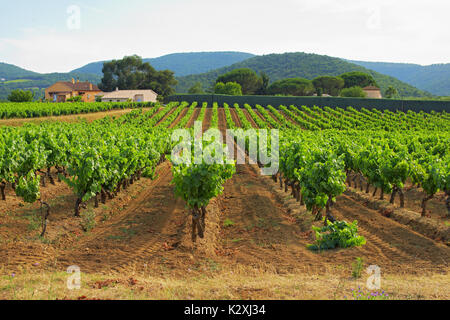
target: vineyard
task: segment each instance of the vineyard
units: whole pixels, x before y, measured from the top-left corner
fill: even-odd
[[[154,103],[146,103],[124,102],[119,103],[115,102],[104,103],[100,102],[92,103],[77,102],[69,103],[42,103],[38,102],[30,103],[12,103],[0,103],[0,119],[27,118],[32,118],[54,116],[71,115],[106,111],[122,109],[128,109],[150,107],[154,105]]]
[[[302,107],[296,106],[224,105],[201,103],[172,102],[168,104],[63,104],[59,109],[56,104],[0,105],[0,118],[50,116],[138,108],[120,117],[107,117],[91,122],[27,124],[21,127],[0,127],[0,259],[4,270],[14,272],[25,265],[46,270],[64,270],[71,265],[77,265],[86,273],[105,272],[184,275],[217,271],[217,265],[236,265],[246,272],[271,272],[275,274],[331,274],[339,266],[349,266],[357,256],[391,274],[418,273],[447,274],[450,254],[450,113],[395,112],[372,109]],[[190,163],[175,163],[172,151],[179,141],[171,138],[174,130],[186,128],[195,137],[194,122],[201,122],[203,132],[215,127],[226,137],[226,129],[234,129],[236,153],[247,159],[247,164],[238,164],[227,157],[226,146],[213,139],[186,145],[192,156]],[[273,139],[257,129],[279,129],[279,156],[274,163],[268,163],[268,155],[275,152]],[[210,151],[219,163],[193,160],[196,150]],[[346,240],[320,239],[320,233],[338,230],[346,234]],[[249,159],[252,148],[258,150],[268,148],[268,154]],[[263,168],[278,167],[270,176],[260,175]],[[256,135],[246,135],[244,130],[256,129]],[[233,293],[244,300],[249,293]],[[219,147],[226,151],[222,154],[217,152]]]

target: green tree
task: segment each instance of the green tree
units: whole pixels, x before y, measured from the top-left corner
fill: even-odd
[[[242,89],[240,84],[235,82],[227,82],[225,85],[223,82],[219,82],[215,85],[214,92],[214,93],[218,94],[233,95],[242,95]]]
[[[270,80],[268,75],[264,72],[262,72],[260,73],[261,83],[261,87],[256,92],[257,95],[267,95],[268,93],[268,89]]]
[[[188,91],[189,94],[202,94],[204,93],[202,84],[200,83],[202,82],[196,82]]]
[[[358,97],[363,98],[367,97],[367,94],[361,87],[355,86],[354,87],[341,89],[343,90],[341,92],[341,97]]]
[[[103,91],[110,92],[118,88],[122,90],[143,89],[151,89],[160,95],[165,97],[171,95],[176,91],[172,88],[177,84],[173,72],[169,70],[157,71],[148,63],[143,63],[142,58],[136,55],[125,57],[121,60],[114,60],[110,62],[105,62],[103,68],[103,77],[99,87]]]
[[[316,90],[316,92],[320,97],[323,93],[333,96],[339,96],[340,91],[344,88],[345,82],[341,77],[325,76],[322,76],[318,77],[313,80],[313,84]]]
[[[357,86],[363,88],[369,86],[378,86],[374,78],[370,75],[366,73],[362,72],[354,71],[356,72],[349,72],[345,73],[340,76],[345,82],[345,88],[349,88]]]
[[[217,78],[216,83],[222,82],[225,83],[231,82],[235,82],[241,85],[243,95],[250,95],[254,94],[261,89],[262,85],[262,80],[253,70],[246,68],[242,69],[236,69],[229,72]]]
[[[395,87],[391,86],[390,86],[386,89],[385,93],[385,97],[389,99],[391,99],[399,97],[398,91]]]
[[[34,97],[34,93],[30,91],[26,91],[18,89],[16,90],[14,90],[9,94],[8,99],[9,101],[14,102],[32,102]]]
[[[311,81],[306,79],[298,78],[291,78],[289,79],[285,79],[277,81],[271,84],[268,89],[268,93],[272,95],[276,95],[278,94],[282,95],[303,96],[310,96],[314,94],[315,89]]]

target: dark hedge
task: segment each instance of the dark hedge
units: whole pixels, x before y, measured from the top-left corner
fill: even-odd
[[[350,106],[358,110],[362,108],[371,109],[387,110],[394,111],[399,110],[405,112],[409,110],[417,112],[423,111],[428,112],[434,111],[439,112],[445,111],[450,113],[450,101],[409,100],[376,99],[360,98],[321,97],[292,97],[270,96],[238,96],[216,95],[207,94],[201,95],[178,94],[167,97],[166,102],[174,101],[199,102],[200,107],[202,102],[207,102],[210,108],[215,101],[220,105],[227,103],[231,107],[236,103],[243,105],[246,103],[253,106],[257,104],[264,106],[270,105],[276,108],[281,105],[289,106],[289,105],[313,107],[314,106],[323,107],[327,106],[333,108],[340,107],[345,108]]]

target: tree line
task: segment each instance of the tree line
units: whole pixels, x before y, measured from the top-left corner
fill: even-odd
[[[267,74],[262,71],[259,75],[250,68],[243,68],[233,70],[218,77],[213,88],[210,89],[205,92],[200,81],[189,89],[188,93],[193,94],[200,94],[212,92],[216,94],[239,95],[265,95],[298,96],[310,96],[315,95],[320,96],[327,95],[331,96],[354,97],[366,97],[367,95],[363,88],[369,86],[379,87],[372,75],[358,71],[345,73],[339,76],[319,76],[312,80],[301,78],[288,78],[276,81],[269,85],[270,80]],[[394,98],[398,97],[398,91],[391,86],[384,92],[384,96],[388,98]]]

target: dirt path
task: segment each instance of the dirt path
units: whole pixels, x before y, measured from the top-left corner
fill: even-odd
[[[204,133],[206,131],[210,128],[211,124],[212,114],[212,110],[211,108],[207,108],[205,113],[205,117],[204,118],[202,128]]]
[[[349,197],[344,195],[338,198],[337,204],[334,209],[338,219],[344,219],[348,221],[352,221],[357,220],[361,234],[366,237],[368,243],[359,249],[362,256],[365,256],[370,263],[376,264],[387,269],[393,269],[399,272],[408,270],[410,272],[418,271],[422,269],[431,270],[442,270],[447,267],[450,260],[450,248],[441,243],[432,240],[422,235],[411,230],[409,227],[392,220],[381,215],[376,210],[371,210]]]
[[[177,110],[178,106],[177,107],[173,107],[162,119],[160,119],[155,126],[159,126],[162,122],[163,124],[165,120],[173,113]]]
[[[225,110],[224,108],[219,108],[218,111],[219,124],[218,122],[219,130],[223,133],[225,133],[228,128],[227,129],[226,117]]]
[[[184,109],[174,121],[174,122],[170,124],[169,129],[171,129],[177,125],[180,120],[184,118],[184,117],[187,113],[189,109],[187,108],[185,109]]]
[[[268,121],[267,123],[267,121],[264,117],[259,111],[259,110],[256,109],[254,110],[258,117],[263,121],[264,121],[269,129],[272,128],[272,127]]]
[[[188,122],[186,126],[186,128],[192,128],[194,125],[194,123],[198,117],[201,110],[201,108],[196,108],[191,118]]]
[[[80,118],[85,119],[89,122],[109,116],[114,116],[119,117],[132,111],[137,109],[123,109],[119,110],[113,110],[109,111],[92,113],[82,114],[67,115],[61,116],[43,117],[37,118],[13,119],[0,119],[0,126],[21,126],[27,123],[31,123],[38,124],[47,121],[73,122],[77,122]],[[152,108],[143,108],[144,112],[149,110]]]
[[[438,221],[443,224],[450,226],[450,217],[447,213],[446,202],[446,196],[444,192],[439,192],[432,199],[427,202],[427,214],[431,216],[434,220]],[[421,204],[426,195],[422,188],[412,187],[411,183],[406,183],[404,194],[405,200],[405,208],[409,209],[416,212],[421,213],[422,209]],[[395,200],[395,204],[400,208],[400,198],[398,194]],[[390,194],[387,198],[390,199]]]
[[[251,116],[247,110],[243,109],[242,110],[246,117],[249,122],[251,123],[252,127],[257,129],[258,127],[258,126]]]
[[[267,108],[267,111],[269,114],[274,120],[276,122],[279,124],[281,124],[280,120],[269,110]]]
[[[446,196],[442,191],[437,193],[434,197],[427,202],[426,215],[443,226],[450,226],[450,217],[447,213],[446,202]],[[421,204],[426,195],[422,188],[415,186],[414,187],[410,181],[407,181],[403,189],[404,195],[404,208],[411,211],[421,214],[422,210]],[[357,188],[354,188],[354,183],[352,180],[352,186],[354,189],[365,193],[367,185],[367,180],[363,178],[362,191],[360,182],[357,183]],[[373,186],[370,186],[368,195],[370,196],[370,199],[376,200],[380,199],[380,190],[378,190],[375,196],[372,196],[375,189]],[[400,198],[398,193],[394,201],[395,207],[400,208]],[[392,194],[384,194],[385,201],[389,202]],[[356,175],[352,174],[351,173],[350,180]]]
[[[107,223],[95,229],[92,234],[79,241],[73,249],[63,253],[57,258],[59,267],[64,268],[70,265],[78,265],[85,272],[116,271],[121,272],[136,269],[145,269],[147,264],[153,267],[160,262],[159,257],[164,250],[171,247],[175,243],[180,241],[180,227],[186,223],[186,217],[184,213],[184,205],[182,201],[175,198],[173,188],[170,184],[172,177],[169,163],[165,162],[158,170],[158,178],[148,184],[135,200],[130,201],[129,206],[125,211]]]
[[[230,108],[230,112],[234,123],[236,127],[241,128],[242,126],[238,115],[235,109],[234,108]]]
[[[294,125],[299,126],[299,125],[295,120],[291,118],[287,115],[281,110],[278,110],[280,114],[284,116],[287,120],[294,124]]]

